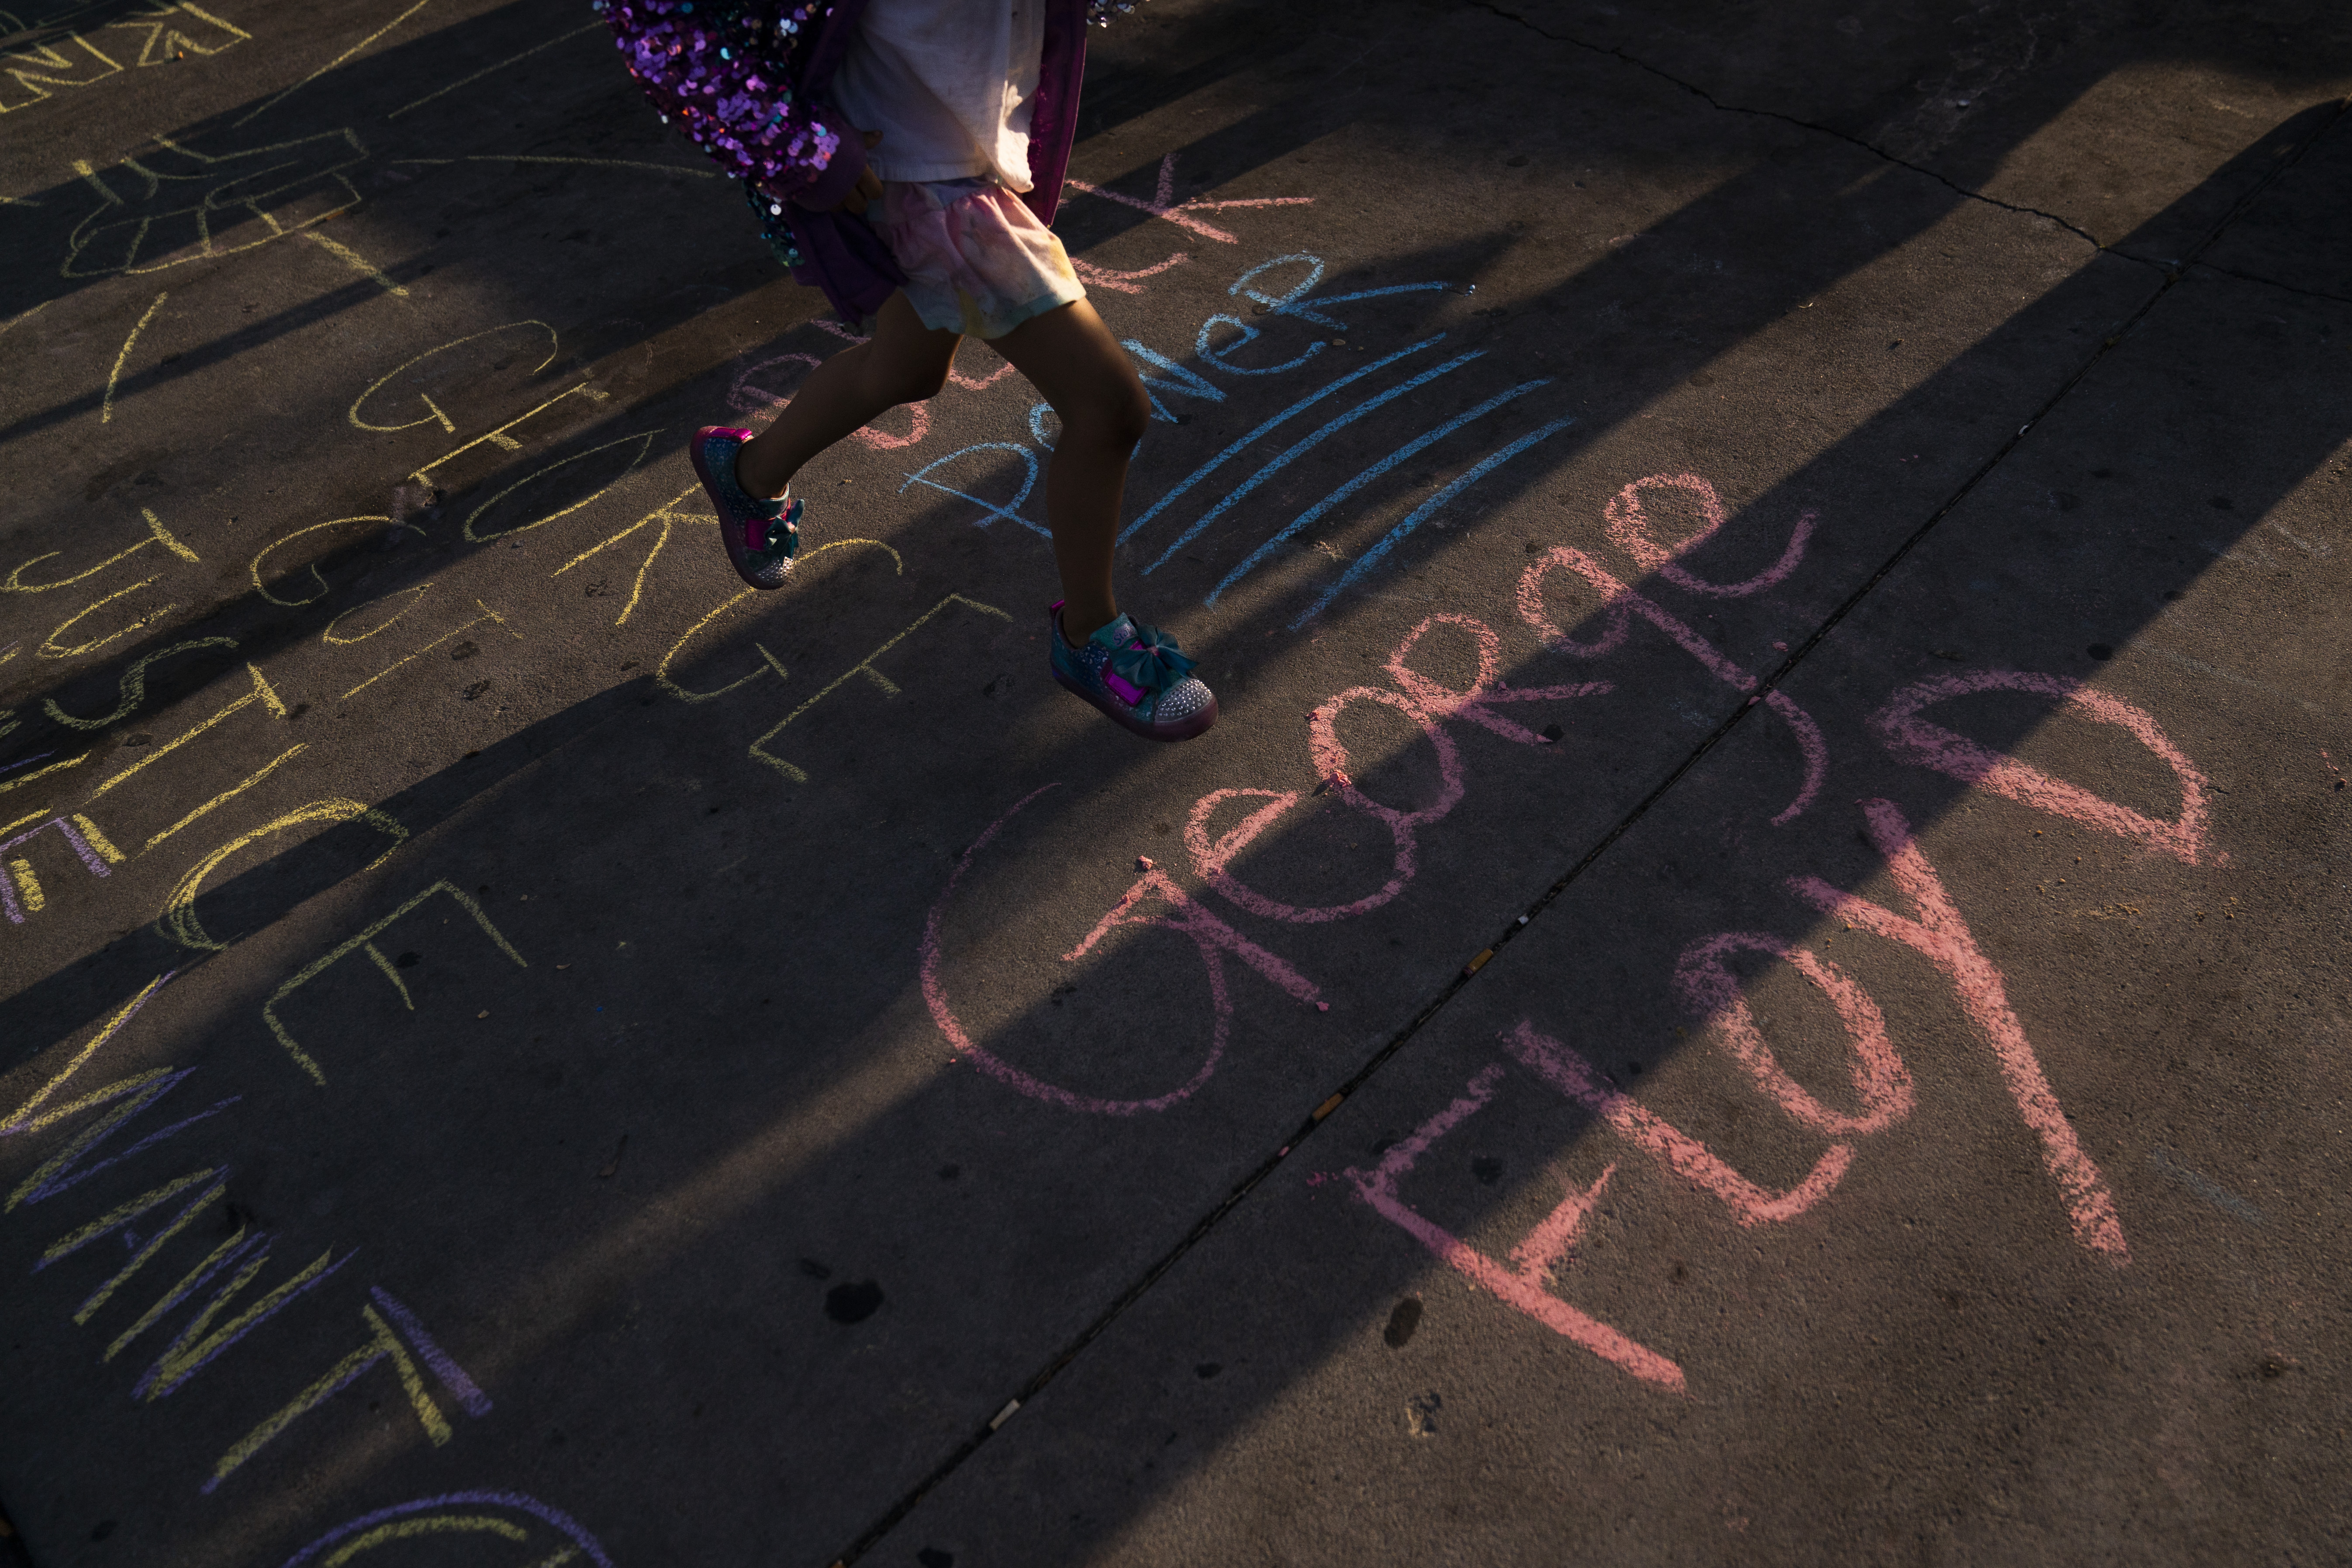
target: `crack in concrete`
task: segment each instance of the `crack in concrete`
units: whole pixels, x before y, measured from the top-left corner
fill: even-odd
[[[2275,289],[2305,298],[2341,304],[2352,305],[2352,297],[2294,285],[2263,275],[2224,267],[2206,261],[2196,261],[2191,264],[2200,269],[2239,280]]]
[[[1962,197],[2015,214],[2042,218],[2082,238],[2098,250],[2109,247],[2088,230],[2058,214],[2001,200],[1966,187],[1931,168],[1906,160],[1862,137],[1780,111],[1725,103],[1706,89],[1620,47],[1599,45],[1572,36],[1555,33],[1489,0],[1471,0],[1477,8],[1520,26],[1550,41],[1564,44],[1632,66],[1695,96],[1717,111],[1772,120],[1835,139],[1865,151],[1888,163],[1936,182]]]

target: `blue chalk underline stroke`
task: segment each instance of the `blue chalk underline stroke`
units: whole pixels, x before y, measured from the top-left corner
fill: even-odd
[[[1471,422],[1538,388],[1549,384],[1550,378],[1542,378],[1506,390],[1416,438],[1339,487],[1267,540],[1216,584],[1202,603],[1212,608],[1225,591],[1260,565],[1294,535],[1385,473]]]
[[[1398,544],[1431,516],[1505,462],[1577,422],[1573,417],[1563,417],[1519,437],[1461,475],[1396,524],[1384,537],[1363,554],[1304,612],[1288,625],[1295,631],[1324,610],[1341,593],[1370,572]]]
[[[1423,372],[1375,395],[1324,425],[1283,450],[1228,493],[1180,534],[1144,571],[1145,576],[1157,570],[1231,509],[1287,465],[1343,429],[1391,402],[1483,356],[1485,351],[1472,351]]]

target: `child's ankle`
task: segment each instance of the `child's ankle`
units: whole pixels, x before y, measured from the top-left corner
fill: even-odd
[[[1073,626],[1071,617],[1066,610],[1060,620],[1060,634],[1066,646],[1074,650],[1084,650],[1094,633],[1116,622],[1120,616],[1115,608],[1093,626],[1079,630]]]

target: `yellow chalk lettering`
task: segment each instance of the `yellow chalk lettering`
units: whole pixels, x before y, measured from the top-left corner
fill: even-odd
[[[434,470],[478,446],[488,443],[516,450],[521,444],[506,433],[566,398],[590,390],[584,383],[565,389],[514,419],[445,454],[441,457],[412,471],[408,478],[422,481]]]
[[[216,1184],[162,1230],[156,1233],[121,1269],[96,1289],[75,1311],[72,1321],[79,1326],[84,1325],[111,1297],[211,1204],[226,1194],[226,1182]]]
[[[224,862],[251,844],[266,837],[314,821],[341,822],[358,818],[391,837],[394,843],[364,868],[371,870],[381,865],[408,837],[408,830],[391,816],[356,801],[338,798],[317,801],[284,815],[226,844],[199,862],[173,889],[156,923],[159,933],[180,946],[200,951],[226,951],[228,943],[214,941],[199,921],[193,905],[204,881]]]
[[[222,1168],[209,1168],[184,1175],[119,1205],[52,1244],[43,1254],[43,1264],[53,1263],[65,1258],[99,1237],[111,1231],[167,1201],[190,1187],[210,1181],[225,1173]]]
[[[80,583],[152,544],[161,544],[181,559],[193,563],[200,561],[195,552],[173,536],[150,509],[141,509],[149,527],[151,536],[72,576],[46,583],[28,584],[23,581],[24,574],[42,562],[56,558],[60,552],[51,552],[29,559],[19,564],[0,587],[0,593],[40,593]]]
[[[70,759],[55,763],[9,780],[0,780],[0,794],[39,778],[79,765],[94,753],[86,752]]]
[[[173,62],[178,50],[205,57],[215,55],[241,41],[247,41],[251,36],[194,5],[183,3],[177,9],[230,35],[226,41],[208,47],[187,33],[154,18],[173,16],[172,6],[140,15],[136,19],[109,24],[110,30],[144,28],[147,34],[135,64],[143,68]]]
[[[106,779],[90,793],[89,801],[96,800],[162,758],[253,703],[259,701],[275,716],[283,720],[288,710],[257,667],[247,664],[253,689],[217,710],[213,716],[161,746],[152,749],[140,760]]]
[[[157,1360],[155,1376],[146,1384],[143,1397],[148,1403],[163,1397],[194,1373],[211,1355],[225,1347],[251,1324],[271,1314],[277,1307],[326,1270],[332,1260],[332,1248],[321,1252],[312,1263],[255,1301],[247,1310],[207,1334],[214,1321],[259,1274],[272,1254],[265,1247],[203,1309]]]
[[[111,633],[74,647],[60,646],[57,639],[85,617],[116,600],[144,589],[159,580],[159,576],[150,578],[110,595],[87,606],[54,629],[37,649],[37,655],[41,658],[64,658],[84,655],[136,632],[176,608],[177,605],[166,605]]]
[[[78,718],[64,711],[53,700],[44,698],[43,708],[52,720],[69,729],[88,731],[105,728],[127,717],[142,703],[146,693],[145,671],[155,663],[185,653],[210,647],[236,647],[236,640],[226,637],[212,637],[184,642],[139,658],[125,670],[118,686],[121,697],[115,709],[104,716],[90,719]]]
[[[387,292],[396,296],[406,297],[408,291],[358,252],[315,230],[305,231],[304,237],[326,250],[349,268],[369,278]]]
[[[699,489],[698,482],[618,532],[577,555],[549,575],[559,575],[653,523],[660,522],[660,532],[638,570],[629,599],[614,624],[624,625],[639,603],[646,574],[670,538],[673,526],[678,522],[717,522],[716,517],[709,513],[677,511],[678,505]]]
[[[120,865],[125,858],[93,821],[80,813],[75,813],[71,819],[100,855],[111,865]]]
[[[755,595],[760,591],[746,588],[716,607],[682,635],[659,661],[655,673],[658,684],[673,695],[690,702],[705,701],[722,696],[772,668],[781,679],[788,679],[788,670],[763,645],[753,645],[765,662],[766,669],[755,668],[749,674],[723,687],[706,692],[689,691],[669,677],[669,668],[688,643],[724,612]],[[875,540],[849,539],[825,544],[803,558],[791,582],[805,582],[811,562],[831,550],[856,546],[868,546],[883,550],[891,557],[897,574],[903,576],[903,559],[894,548]]]
[[[13,1211],[52,1178],[76,1163],[81,1155],[126,1121],[133,1117],[169,1086],[142,1094],[165,1077],[170,1068],[158,1068],[110,1084],[54,1111],[47,1121],[132,1094],[137,1098],[95,1122],[20,1183],[8,1198],[5,1208]]]
[[[435,895],[446,893],[519,967],[528,967],[527,962],[488,919],[473,898],[446,879],[432,884],[385,916],[304,968],[277,989],[261,1010],[276,1038],[316,1084],[324,1085],[324,1071],[299,1046],[275,1012],[280,1002],[354,951],[364,950],[377,968],[392,979],[413,1011],[415,1007],[404,984],[373,945],[373,939]]]
[[[513,631],[502,618],[478,599],[477,605],[484,611],[484,616],[465,623],[383,668],[342,694],[341,700],[346,700],[435,648],[487,620],[495,622],[519,640],[522,640],[521,634]]]
[[[961,605],[1009,622],[1013,617],[1000,609],[953,593],[816,693],[802,702],[781,721],[751,743],[748,753],[797,783],[807,783],[806,772],[765,750],[785,728],[853,677],[862,675],[873,681],[887,696],[896,695],[900,689],[872,667],[872,663],[952,605]]]
[[[249,573],[257,591],[266,601],[286,607],[299,607],[315,602],[331,591],[314,563],[306,564],[302,569],[310,572],[318,584],[318,592],[303,598],[292,599],[280,597],[271,592],[262,574],[263,560],[281,547],[310,532],[362,523],[388,523],[425,536],[425,530],[413,523],[394,522],[387,515],[362,515],[332,520],[298,529],[264,547],[249,563]]]
[[[506,323],[451,341],[408,360],[368,386],[354,401],[347,412],[348,421],[357,428],[375,432],[394,432],[437,420],[446,431],[455,435],[455,426],[428,398],[424,398],[430,412],[427,417],[395,425],[374,424],[360,416],[362,405],[397,376],[429,359],[469,342],[520,328],[536,328],[547,334],[549,344],[547,356],[527,374],[535,374],[551,362],[559,350],[556,330],[541,321],[527,320]]]
[[[557,462],[504,489],[468,514],[461,531],[467,542],[479,543],[509,534],[530,531],[593,504],[644,461],[659,429],[616,438]],[[583,462],[599,453],[636,442],[637,453],[619,474],[585,498],[530,522],[488,532],[477,532],[476,522],[509,495],[573,464]],[[519,448],[520,444],[493,432],[489,438],[500,439],[509,449]]]
[[[122,369],[139,337],[168,297],[168,292],[161,292],[131,330],[117,356],[106,384],[101,408],[101,426],[110,422],[116,387]]]
[[[351,646],[373,637],[394,625],[415,607],[418,599],[434,585],[430,581],[362,604],[334,617],[322,633],[322,641],[334,646]],[[385,619],[366,630],[348,637],[337,635],[337,627],[352,616],[404,595],[410,595],[409,602]]]
[[[220,1243],[113,1341],[102,1354],[101,1361],[110,1362],[204,1280],[222,1263],[242,1248],[248,1226],[241,1221],[229,1237]]]
[[[297,743],[236,785],[214,796],[169,826],[150,837],[142,847],[142,852],[153,849],[156,846],[231,799],[259,784],[282,764],[307,748],[304,743]]]
[[[0,89],[0,114],[25,108],[50,98],[49,89],[86,86],[112,75],[123,68],[82,35],[68,32],[61,41],[77,46],[102,68],[93,71],[89,60],[80,59],[50,44],[38,44],[9,50],[5,58],[15,62],[5,74],[26,98]]]
[[[158,1073],[120,1082],[34,1119],[34,1113],[76,1074],[170,977],[159,974],[129,1001],[74,1055],[68,1064],[5,1121],[0,1121],[0,1136],[40,1130],[67,1116],[122,1095],[152,1080]]]
[[[9,860],[8,869],[27,913],[37,913],[45,908],[45,896],[36,872],[28,860],[22,858]]]
[[[405,1347],[372,1306],[362,1305],[360,1311],[371,1328],[370,1337],[226,1452],[215,1468],[214,1485],[236,1470],[304,1414],[324,1403],[351,1382],[383,1359],[392,1360],[415,1412],[435,1447],[449,1442],[453,1431],[431,1396]],[[523,1530],[499,1521],[483,1520],[479,1523],[515,1541],[524,1539]],[[346,1561],[362,1548],[363,1536],[321,1563],[320,1568]],[[452,1530],[473,1527],[462,1522],[446,1526]]]
[[[714,608],[683,634],[657,664],[655,674],[659,686],[688,703],[705,701],[722,696],[772,668],[781,679],[788,679],[788,670],[762,644],[754,644],[767,668],[754,668],[751,673],[713,690],[698,692],[687,689],[669,677],[670,667],[688,641],[726,611],[755,596],[760,590],[746,588]]]
[[[412,995],[395,966],[372,941],[362,944],[367,956],[393,984],[399,993],[406,1009],[413,1012],[416,1009]]]

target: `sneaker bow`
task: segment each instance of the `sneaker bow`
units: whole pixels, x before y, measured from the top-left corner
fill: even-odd
[[[1181,651],[1177,639],[1159,630],[1156,626],[1136,626],[1133,643],[1113,654],[1110,662],[1115,672],[1132,686],[1156,694],[1164,693],[1185,678],[1196,666],[1196,661]]]

